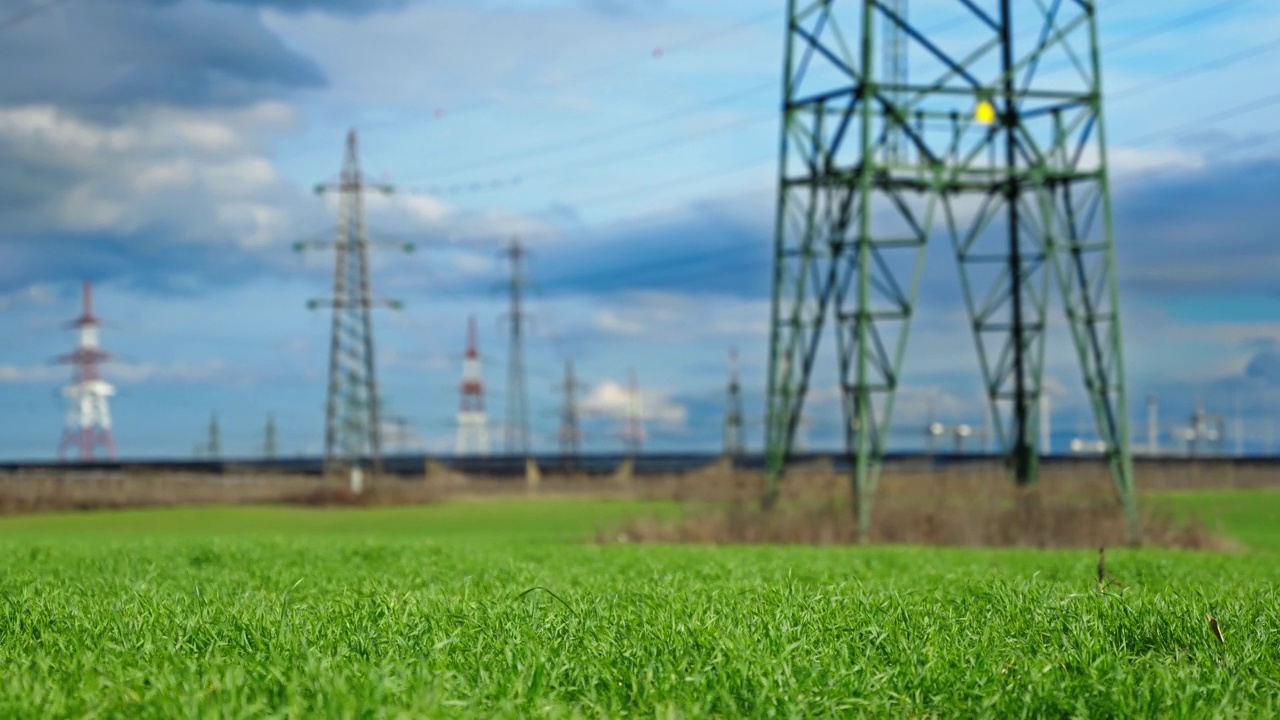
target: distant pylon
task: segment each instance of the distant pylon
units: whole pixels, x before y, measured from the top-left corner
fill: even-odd
[[[730,376],[727,391],[727,402],[725,420],[724,451],[727,457],[740,460],[745,454],[745,446],[743,434],[743,424],[742,395],[739,374],[737,349],[733,348],[730,352]]]
[[[643,422],[643,411],[636,373],[634,369],[629,369],[629,383],[627,397],[627,412],[624,436],[628,455],[633,457],[639,454],[646,437]]]
[[[82,315],[66,326],[79,329],[79,343],[72,353],[58,357],[57,362],[75,365],[73,382],[64,388],[63,394],[69,402],[63,434],[59,449],[59,459],[64,461],[68,448],[78,447],[79,459],[85,462],[93,460],[95,447],[102,445],[109,459],[115,459],[116,453],[107,398],[114,394],[114,387],[102,380],[99,365],[113,357],[99,348],[98,319],[93,313],[91,282],[86,280],[83,285]]]
[[[561,456],[567,466],[574,464],[580,456],[582,435],[580,427],[577,401],[578,385],[571,360],[566,360],[564,381],[560,388],[564,396],[561,412],[561,418],[559,432],[559,443]]]
[[[1158,442],[1159,432],[1158,399],[1155,395],[1148,395],[1147,402],[1148,417],[1147,418],[1147,450],[1149,454],[1156,455],[1159,451],[1159,446]]]
[[[511,261],[512,277],[510,284],[510,306],[508,317],[510,331],[506,406],[504,410],[504,451],[508,454],[518,454],[526,457],[529,453],[529,429],[523,348],[523,324],[526,318],[523,308],[523,291],[524,281],[521,264],[525,251],[518,238],[513,238],[506,254]]]
[[[464,357],[460,408],[459,412],[455,453],[460,456],[467,455],[488,455],[490,451],[490,442],[488,432],[488,423],[484,400],[484,387],[482,378],[481,361],[478,346],[475,316],[471,316],[468,321],[467,345]]]
[[[220,431],[217,414],[212,413],[208,429],[208,436],[207,443],[208,457],[215,460],[220,458]]]
[[[264,455],[267,460],[275,459],[277,452],[277,433],[275,424],[273,414],[268,414],[265,430],[264,445]]]
[[[294,246],[299,252],[309,246],[335,249],[336,259],[332,298],[308,302],[310,310],[324,307],[333,309],[326,414],[325,449],[325,472],[343,471],[369,460],[376,475],[382,471],[381,419],[375,369],[374,341],[371,310],[379,305],[397,309],[403,306],[396,300],[374,300],[369,275],[368,249],[373,243],[368,239],[364,203],[365,191],[391,194],[391,186],[365,182],[359,163],[356,132],[353,128],[347,135],[345,157],[339,180],[336,184],[322,184],[316,187],[316,193],[338,192],[336,241],[299,243]],[[412,244],[392,243],[407,252],[413,249]]]

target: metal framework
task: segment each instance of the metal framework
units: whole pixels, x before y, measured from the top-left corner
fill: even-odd
[[[276,458],[278,445],[277,438],[277,430],[273,414],[269,413],[267,418],[264,435],[264,457],[270,461]]]
[[[457,422],[457,430],[455,454],[459,456],[472,455],[488,456],[490,449],[487,417],[484,398],[485,393],[482,375],[481,358],[478,348],[476,321],[475,316],[469,316],[468,321],[467,343],[463,363],[463,375],[460,387],[460,404]]]
[[[733,348],[730,352],[729,381],[727,388],[726,411],[724,423],[724,450],[725,456],[734,460],[741,460],[745,455],[745,444],[743,428],[744,422],[744,417],[742,405],[742,391],[739,376],[738,356],[737,349]]]
[[[398,300],[374,299],[370,279],[368,252],[372,245],[391,245],[407,252],[414,250],[411,243],[373,243],[368,238],[364,200],[365,192],[393,193],[393,187],[384,184],[366,183],[360,167],[356,132],[353,128],[347,135],[345,158],[338,183],[318,184],[317,195],[333,192],[338,194],[336,240],[301,242],[294,246],[299,251],[312,247],[335,250],[336,259],[332,298],[308,301],[308,309],[332,308],[332,318],[325,437],[325,473],[349,471],[367,461],[376,475],[382,471],[381,419],[375,365],[372,309],[376,307],[402,308]]]
[[[912,23],[901,0],[789,0],[768,397],[766,506],[775,502],[823,334],[833,333],[858,526],[866,533],[928,240],[946,238],[956,258],[997,438],[1019,485],[1034,484],[1037,474],[1037,425],[1051,280],[1058,288],[1117,493],[1134,529],[1135,507],[1102,110],[1095,1],[1084,0],[954,0],[947,30],[929,32]],[[878,66],[877,43],[890,43],[889,57],[912,58],[909,77],[903,63]]]
[[[528,317],[523,308],[523,289],[525,284],[521,262],[526,253],[519,239],[514,237],[505,253],[511,262],[510,307],[507,317],[509,324],[507,395],[504,411],[504,450],[507,455],[518,454],[522,457],[528,457],[530,449],[530,439],[526,382],[523,347],[523,326]]]
[[[206,445],[207,457],[213,460],[217,460],[221,458],[220,429],[217,413],[212,413],[207,431],[207,440]]]
[[[108,459],[116,459],[116,452],[108,400],[115,392],[114,387],[102,379],[100,365],[114,357],[100,348],[98,329],[101,323],[93,310],[91,281],[86,280],[83,285],[82,310],[81,316],[66,326],[77,329],[79,337],[77,346],[74,352],[57,357],[56,362],[73,365],[75,369],[73,382],[62,390],[68,404],[63,433],[58,452],[59,460],[63,462],[69,449],[77,448],[80,462],[93,461],[96,447],[102,446]]]
[[[623,434],[626,456],[634,458],[638,456],[647,437],[643,420],[642,398],[639,387],[636,371],[632,367],[628,372],[627,406]]]
[[[574,468],[581,454],[582,433],[579,420],[578,400],[579,384],[575,374],[572,360],[566,360],[564,380],[560,388],[564,395],[560,416],[560,423],[558,435],[561,457],[566,468]]]

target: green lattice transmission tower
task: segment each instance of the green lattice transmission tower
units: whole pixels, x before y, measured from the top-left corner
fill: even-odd
[[[369,240],[367,231],[365,195],[370,192],[392,194],[392,186],[366,181],[360,166],[356,132],[353,128],[347,135],[344,161],[338,182],[321,184],[316,187],[317,194],[337,193],[337,231],[335,240],[302,242],[294,245],[299,252],[311,247],[335,250],[336,259],[332,295],[328,298],[308,301],[308,307],[332,309],[325,433],[325,472],[346,472],[356,466],[367,464],[376,476],[382,469],[382,418],[376,372],[372,310],[378,307],[402,308],[400,301],[374,297],[370,275],[369,249],[389,245],[409,253],[415,247],[410,243]]]
[[[955,255],[998,439],[1019,485],[1035,483],[1038,467],[1037,430],[1049,295],[1058,288],[1118,495],[1134,529],[1135,510],[1103,124],[1095,2],[1084,0],[938,0],[930,4],[929,23],[915,24],[902,0],[790,0],[784,87],[785,96],[768,397],[766,506],[775,502],[823,336],[834,335],[846,443],[859,527],[866,533],[928,241],[944,241]]]

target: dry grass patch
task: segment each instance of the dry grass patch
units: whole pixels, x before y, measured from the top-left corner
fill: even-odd
[[[134,471],[94,474],[76,472],[0,476],[0,515],[40,512],[119,509],[219,504],[284,504],[316,507],[327,506],[360,506],[429,503],[438,500],[439,493],[424,483],[391,478],[367,483],[361,494],[352,493],[347,482],[302,476],[253,474],[213,475]]]
[[[1102,480],[1047,484],[1031,489],[1015,489],[1006,478],[977,474],[965,477],[922,474],[881,485],[872,519],[868,542],[877,543],[978,547],[1091,548],[1128,544],[1125,519],[1109,483]],[[854,513],[847,499],[833,495],[800,497],[793,493],[771,512],[762,511],[755,499],[740,499],[693,508],[681,518],[636,520],[616,532],[600,535],[601,542],[724,544],[789,544],[838,545],[859,543]],[[1198,519],[1180,522],[1159,509],[1144,503],[1139,510],[1142,545],[1218,552],[1239,549],[1233,541],[1207,529]]]

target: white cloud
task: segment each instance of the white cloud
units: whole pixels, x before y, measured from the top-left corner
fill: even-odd
[[[222,361],[214,360],[199,364],[181,362],[169,364],[151,363],[115,363],[104,369],[103,374],[110,380],[128,383],[167,381],[190,382],[196,383],[225,378],[227,374],[227,368]]]
[[[227,375],[225,364],[219,360],[200,364],[194,364],[181,362],[170,364],[146,363],[112,363],[103,367],[103,377],[108,383],[179,382],[197,383],[217,379],[224,379]],[[19,384],[69,383],[72,378],[72,370],[69,366],[51,364],[34,366],[0,365],[0,383]]]
[[[1119,146],[1108,149],[1109,171],[1111,176],[1119,181],[1127,181],[1134,177],[1162,173],[1200,170],[1205,167],[1206,162],[1203,156],[1170,148],[1147,150],[1131,147]]]
[[[766,337],[768,332],[770,307],[769,301],[743,301],[737,298],[697,295],[660,291],[637,291],[620,294],[613,305],[596,311],[591,320],[592,329],[614,336],[633,337],[641,336],[654,340],[681,342],[708,337],[736,338],[756,340]]]
[[[56,298],[53,292],[47,284],[36,283],[9,293],[0,294],[0,312],[7,311],[24,306],[49,306],[53,304]]]
[[[65,380],[70,377],[68,369],[56,366],[30,366],[26,367],[11,365],[0,365],[0,383],[14,384],[27,383],[47,383],[59,380]]]
[[[648,59],[656,37],[686,37],[697,33],[702,23],[688,18],[630,19],[624,22],[580,8],[543,8],[535,11],[473,3],[445,5],[432,3],[412,5],[400,12],[370,15],[359,19],[320,14],[264,13],[266,24],[322,63],[331,84],[324,94],[327,101],[361,106],[444,109],[450,114],[464,112],[480,92],[484,101],[501,106],[532,102],[560,107],[596,107],[581,91],[583,71],[628,51],[639,59]],[[424,78],[427,84],[403,82],[406,76]]]
[[[605,381],[594,386],[582,403],[581,408],[586,414],[605,417],[621,421],[629,417],[632,412],[633,402],[632,394],[628,388],[613,381]],[[639,393],[638,412],[643,421],[652,421],[671,428],[684,428],[688,419],[688,411],[686,407],[674,401],[665,393],[641,389]]]
[[[633,320],[624,319],[616,312],[612,310],[602,310],[595,314],[594,323],[595,328],[607,334],[633,336],[643,334],[644,326]]]
[[[279,102],[264,102],[237,110],[194,110],[148,107],[127,112],[113,120],[88,120],[51,105],[28,105],[0,109],[0,142],[10,162],[38,177],[59,178],[39,188],[44,194],[12,220],[18,230],[129,234],[149,228],[162,231],[173,241],[231,242],[246,248],[257,248],[288,239],[294,215],[302,210],[302,194],[280,177],[263,144],[269,135],[294,128],[296,121],[292,108]]]

